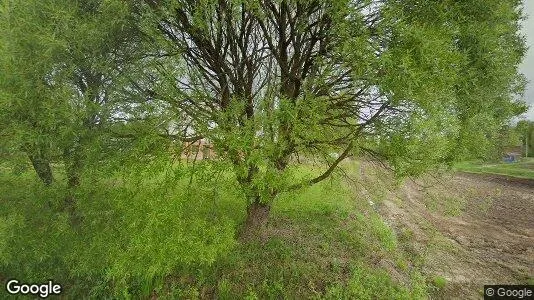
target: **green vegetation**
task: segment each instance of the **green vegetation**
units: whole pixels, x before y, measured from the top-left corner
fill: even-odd
[[[226,171],[210,169],[206,174],[220,174],[215,177],[202,177],[175,179],[186,171],[183,166],[163,165],[154,166],[164,172],[144,168],[134,174],[116,172],[113,177],[80,186],[77,209],[83,220],[92,220],[77,228],[71,228],[67,212],[55,211],[62,199],[62,187],[44,187],[30,171],[15,175],[4,167],[0,177],[0,238],[0,273],[34,282],[40,282],[52,278],[64,285],[66,297],[147,297],[157,295],[164,299],[217,297],[223,299],[248,298],[297,298],[360,299],[383,298],[408,299],[424,298],[426,294],[425,280],[417,270],[409,267],[392,231],[364,200],[355,198],[348,184],[338,178],[309,188],[300,193],[285,193],[273,203],[272,214],[265,230],[254,239],[239,242],[235,239],[239,224],[245,219],[242,197],[229,188],[234,180]],[[387,264],[405,266],[395,271],[401,278],[392,278]],[[178,182],[169,189],[168,180]],[[196,168],[208,168],[201,164]]]
[[[460,216],[463,212],[466,206],[466,202],[465,195],[457,195],[453,193],[446,193],[443,191],[438,191],[426,189],[424,194],[423,201],[425,205],[430,211],[437,212],[443,215],[448,216]]]
[[[54,0],[1,0],[0,7],[0,155],[8,161],[29,162],[44,184],[49,185],[61,178],[67,185],[64,206],[75,220],[76,191],[87,179],[81,176],[96,164],[121,164],[131,159],[149,160],[164,153],[179,156],[185,148],[200,149],[186,143],[203,142],[209,144],[218,160],[224,160],[237,181],[236,189],[245,196],[247,217],[244,228],[253,232],[266,221],[273,201],[280,194],[301,189],[328,179],[348,156],[369,155],[387,162],[399,177],[414,176],[469,158],[494,156],[502,130],[514,116],[520,115],[527,108],[518,98],[524,87],[524,80],[517,70],[526,49],[519,31],[521,1],[480,0],[435,2],[431,0],[421,1],[308,1],[294,0],[274,1],[208,0],[195,3],[190,1]],[[321,171],[294,181],[293,168],[300,163],[299,157],[322,166]],[[65,166],[63,178],[53,172],[53,163]]]
[[[520,120],[514,128],[514,132],[517,140],[519,140],[520,144],[524,150],[521,152],[525,153],[528,152],[528,157],[534,157],[534,121],[524,120]],[[516,140],[516,145],[518,144]]]
[[[497,162],[491,163],[478,161],[474,162],[468,162],[460,163],[455,166],[456,170],[473,173],[493,174],[510,176],[522,178],[534,179],[534,158],[523,158],[519,161],[510,163],[502,162]]]
[[[368,204],[384,201],[387,194],[378,183],[365,200],[355,199],[340,177],[345,171],[357,177],[358,167],[339,168],[350,158],[371,157],[393,169],[396,180],[446,168],[465,159],[494,157],[511,119],[527,110],[520,98],[525,82],[517,70],[527,47],[520,33],[521,1],[481,0],[452,1],[418,0],[334,0],[330,1],[180,0],[0,0],[0,276],[37,282],[51,278],[64,283],[70,297],[148,298],[154,295],[170,298],[246,297],[419,298],[425,295],[424,281],[398,250],[395,236]],[[449,214],[457,214],[461,203],[448,209]],[[200,150],[212,158],[196,160]]]
[[[441,289],[445,288],[447,281],[444,277],[440,276],[435,276],[433,280],[433,284],[436,288]]]

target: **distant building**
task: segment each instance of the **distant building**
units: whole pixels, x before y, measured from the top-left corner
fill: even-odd
[[[211,159],[215,157],[215,153],[212,145],[208,140],[204,139],[199,140],[194,142],[188,142],[184,143],[182,152],[181,157],[184,159],[192,160],[196,160]]]

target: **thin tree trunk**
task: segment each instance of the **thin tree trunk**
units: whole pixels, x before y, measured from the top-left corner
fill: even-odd
[[[262,229],[266,226],[270,212],[270,204],[263,203],[259,202],[259,197],[254,202],[248,205],[247,210],[247,215],[239,236],[241,240],[247,240],[256,237],[261,233]]]
[[[74,214],[76,202],[75,196],[74,194],[76,189],[79,185],[80,183],[79,176],[77,171],[70,169],[72,170],[67,170],[67,195],[65,199],[65,207],[71,216]]]
[[[76,226],[81,223],[82,220],[76,209],[76,200],[75,193],[80,184],[80,172],[82,164],[77,148],[73,149],[75,150],[70,151],[66,150],[64,153],[64,159],[66,168],[67,182],[67,194],[65,198],[64,204],[64,208],[69,214],[72,225]]]
[[[49,160],[45,158],[44,158],[40,155],[29,155],[29,158],[35,171],[42,182],[47,186],[51,185],[53,181],[53,175]]]

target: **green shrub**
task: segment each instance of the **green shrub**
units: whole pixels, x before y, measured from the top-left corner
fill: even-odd
[[[65,187],[57,183],[50,187],[43,187],[32,174],[0,174],[0,274],[33,282],[46,282],[49,278],[62,284],[67,298],[129,298],[192,299],[217,297],[221,299],[247,298],[251,299],[282,298],[379,299],[383,298],[404,299],[423,298],[426,292],[425,280],[405,263],[392,230],[374,210],[362,208],[362,203],[339,178],[293,193],[282,194],[273,204],[267,230],[256,240],[241,242],[236,241],[236,228],[244,220],[245,201],[227,167],[216,162],[208,163],[198,162],[195,166],[195,176],[190,177],[190,166],[159,164],[127,169],[135,171],[95,169],[87,175],[75,194],[76,210],[82,221],[73,226],[67,212],[61,209],[66,193]],[[374,264],[384,258],[404,266],[400,271],[407,282],[395,282],[386,271]]]
[[[151,169],[145,169],[133,174],[116,172],[110,178],[86,180],[76,193],[76,210],[83,220],[80,226],[71,226],[68,214],[58,209],[65,197],[65,189],[60,186],[45,187],[37,183],[31,178],[7,176],[2,177],[2,190],[0,221],[0,273],[9,277],[22,278],[26,281],[45,282],[51,278],[63,284],[68,295],[101,297],[112,295],[119,297],[146,297],[155,290],[161,289],[167,277],[182,271],[210,266],[220,256],[231,250],[235,244],[235,230],[244,210],[244,202],[240,196],[227,187],[232,185],[231,178],[212,179],[208,182],[195,178],[190,181],[186,178],[177,180],[166,170],[155,172]]]
[[[447,285],[447,281],[444,277],[440,276],[435,276],[432,281],[432,283],[436,288],[441,290],[442,289]]]

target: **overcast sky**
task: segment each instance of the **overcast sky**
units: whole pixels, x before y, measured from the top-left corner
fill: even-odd
[[[523,35],[526,35],[527,45],[529,48],[526,56],[520,68],[521,72],[525,75],[529,81],[525,95],[525,99],[527,103],[531,106],[529,111],[527,113],[527,118],[534,121],[534,0],[523,0],[524,6],[524,12],[527,16],[527,18],[524,22],[522,28]]]

